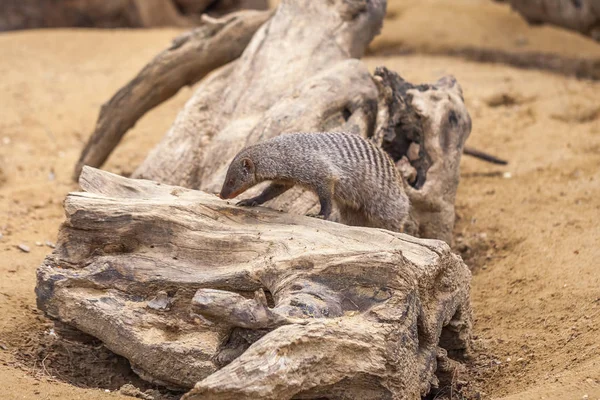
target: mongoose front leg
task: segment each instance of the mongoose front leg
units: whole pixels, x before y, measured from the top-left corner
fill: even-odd
[[[293,185],[288,184],[284,183],[279,183],[273,182],[266,188],[265,188],[261,194],[255,197],[243,200],[237,203],[238,206],[244,206],[253,207],[264,203],[282,194],[291,188]]]

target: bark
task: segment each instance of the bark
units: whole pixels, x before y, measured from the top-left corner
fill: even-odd
[[[503,0],[510,4],[512,8],[516,11],[531,24],[539,24],[546,23],[572,30],[591,37],[596,41],[600,41],[600,0],[530,0],[526,1],[520,0]]]
[[[121,89],[101,108],[95,131],[88,141],[75,168],[74,175],[75,180],[79,175],[83,165],[101,166],[126,133],[148,111],[175,95],[180,88],[197,82],[214,69],[231,61],[240,55],[256,31],[270,16],[269,11],[242,11],[217,20],[205,16],[201,26],[176,38],[170,47],[159,54],[142,69],[134,79]]]
[[[85,192],[69,194],[65,202],[66,222],[61,226],[57,247],[38,270],[37,305],[52,318],[102,340],[109,349],[127,358],[142,378],[169,386],[193,388],[184,399],[351,399],[418,398],[447,383],[457,365],[447,356],[461,354],[469,349],[471,318],[469,297],[470,271],[443,241],[420,239],[379,229],[359,228],[266,209],[238,208],[208,193],[142,180],[129,179],[86,167],[79,182]]]

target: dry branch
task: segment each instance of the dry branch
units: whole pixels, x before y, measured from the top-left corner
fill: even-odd
[[[256,31],[271,15],[269,11],[241,11],[219,19],[204,17],[201,26],[176,38],[168,49],[158,55],[143,68],[134,79],[116,93],[107,103],[102,106],[95,130],[85,147],[75,168],[74,179],[78,178],[83,165],[101,166],[117,145],[125,133],[147,112],[176,94],[179,89],[198,81],[211,71],[237,58],[242,52]]]
[[[294,398],[369,399],[396,398],[417,399],[443,384],[454,366],[446,354],[459,354],[468,349],[471,324],[469,296],[470,271],[443,241],[418,239],[384,230],[352,227],[307,217],[261,209],[239,208],[206,193],[147,181],[128,179],[86,167],[79,181],[85,192],[69,194],[65,202],[66,220],[60,230],[57,247],[38,270],[37,303],[50,317],[100,339],[109,349],[128,358],[136,372],[149,381],[192,389],[185,399],[287,399]]]

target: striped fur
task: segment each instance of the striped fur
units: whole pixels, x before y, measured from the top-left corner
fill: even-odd
[[[401,178],[392,160],[383,150],[356,134],[355,133],[289,133],[255,144],[244,149],[235,157],[229,168],[221,197],[232,197],[263,181],[273,181],[278,187],[269,194],[258,196],[250,201],[242,201],[242,205],[256,205],[269,200],[295,185],[300,185],[317,193],[321,199],[330,195],[333,201],[338,208],[343,222],[352,225],[379,227],[401,232],[408,210],[408,200],[403,188]],[[251,160],[253,171],[244,179],[242,160]]]

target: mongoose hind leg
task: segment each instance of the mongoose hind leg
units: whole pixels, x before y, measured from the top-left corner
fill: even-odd
[[[331,180],[331,182],[327,182],[317,186],[315,189],[316,194],[318,195],[320,206],[320,212],[314,217],[318,218],[328,220],[332,212],[333,206],[333,190],[334,184]]]
[[[347,225],[354,226],[369,226],[369,222],[363,211],[358,210],[348,205],[337,204],[340,210],[341,222]]]
[[[379,228],[401,233],[405,232],[405,227],[408,217],[408,208],[409,204],[406,195],[399,195],[377,201],[375,201],[366,209],[371,228],[372,227]]]
[[[241,206],[254,207],[262,204],[282,194],[294,186],[286,183],[277,182],[273,182],[266,188],[265,188],[261,194],[252,198],[247,199],[239,201],[236,205]]]

